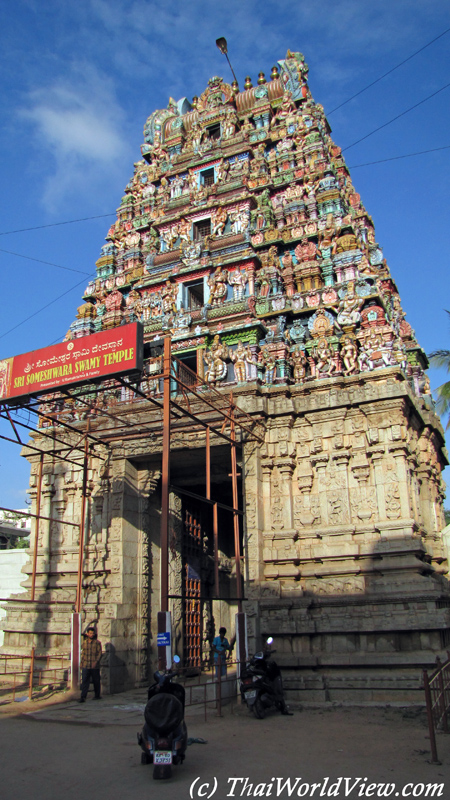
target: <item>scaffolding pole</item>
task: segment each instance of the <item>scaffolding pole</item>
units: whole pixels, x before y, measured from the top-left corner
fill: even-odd
[[[44,454],[41,452],[38,473],[38,481],[36,503],[36,511],[35,534],[33,560],[32,580],[31,589],[31,602],[35,600],[36,573],[37,571],[37,559],[39,536],[40,512],[41,498],[42,482],[43,466]]]
[[[81,612],[82,598],[83,571],[84,551],[86,507],[87,493],[87,478],[88,466],[89,444],[86,430],[86,435],[84,449],[83,472],[82,495],[79,540],[78,568],[77,583],[77,591],[75,608],[75,612],[79,614]],[[89,420],[87,426],[87,431],[89,427]]]
[[[161,534],[160,538],[161,546],[161,596],[160,611],[168,612],[169,576],[169,554],[168,550],[169,534],[169,495],[170,473],[170,417],[171,365],[171,340],[169,335],[164,338],[164,346],[163,401],[163,422],[162,445],[162,476],[161,499]]]
[[[238,500],[237,473],[236,438],[234,415],[233,397],[231,393],[230,400],[230,435],[232,443],[231,450],[232,478],[233,508],[234,539],[235,549],[236,581],[236,593],[238,600],[238,613],[242,612],[241,562],[240,543],[239,515]]]

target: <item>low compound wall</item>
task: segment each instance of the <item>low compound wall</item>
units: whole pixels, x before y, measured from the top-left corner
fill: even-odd
[[[14,594],[22,593],[26,591],[20,584],[27,578],[22,571],[23,565],[29,560],[29,553],[28,549],[11,549],[9,550],[0,551],[0,598],[7,598]],[[3,645],[4,634],[1,628],[3,619],[6,615],[6,611],[0,607],[0,646]]]

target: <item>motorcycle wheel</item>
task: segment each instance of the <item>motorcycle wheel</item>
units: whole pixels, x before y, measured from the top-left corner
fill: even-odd
[[[255,715],[258,719],[263,719],[265,716],[266,711],[264,706],[260,698],[261,697],[257,697],[253,706],[253,710]]]
[[[171,778],[172,774],[172,769],[171,765],[154,765],[153,772],[153,779],[157,780],[162,779],[167,779]]]

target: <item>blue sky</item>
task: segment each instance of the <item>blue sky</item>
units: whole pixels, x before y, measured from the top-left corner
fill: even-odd
[[[449,32],[384,79],[335,112],[330,111],[450,27],[450,4],[442,0],[374,0],[370,3],[359,0],[218,0],[165,1],[83,0],[71,4],[53,0],[18,0],[0,7],[1,125],[0,129],[2,204],[0,223],[0,266],[4,293],[0,321],[0,358],[61,341],[73,319],[127,182],[140,155],[144,122],[153,109],[165,107],[169,99],[200,95],[212,74],[232,80],[229,66],[214,44],[218,35],[227,37],[231,62],[242,88],[246,74],[256,83],[260,69],[269,77],[272,65],[290,49],[303,52],[310,69],[309,80],[314,99],[326,108],[335,142],[343,148],[355,186],[375,224],[376,234],[398,286],[407,318],[426,352],[450,345],[450,325],[443,308],[450,308],[448,273],[449,212],[448,207],[450,149],[368,166],[360,164],[450,145],[450,86],[396,121],[351,148],[352,143],[450,83]],[[0,506],[22,506],[30,472],[17,447],[0,443]],[[111,217],[17,233],[8,232],[113,212]],[[433,369],[430,374],[433,388],[446,377]],[[39,259],[33,262],[12,253]]]

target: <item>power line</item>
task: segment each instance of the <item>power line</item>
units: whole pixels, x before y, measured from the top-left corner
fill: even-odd
[[[54,263],[21,254],[11,251],[0,248],[0,252],[9,254],[20,258],[55,267],[68,271],[74,272],[80,274],[89,276],[93,273],[90,273],[67,267]]]
[[[65,225],[94,219],[98,219],[112,216],[116,216],[116,212],[111,212],[111,213],[93,216],[60,222],[52,223],[26,228],[7,231],[0,232],[0,236],[3,235],[16,234],[14,233],[24,232]]]
[[[350,145],[342,148],[342,152],[351,148],[373,135],[373,134],[386,127],[395,121],[408,113],[424,103],[444,90],[450,86],[450,83],[448,83],[411,107],[402,112],[390,120],[367,134],[354,142]]]
[[[353,169],[360,167],[382,163],[390,161],[402,159],[420,155],[423,154],[435,152],[447,149],[450,149],[450,145],[422,151],[418,151],[414,153],[406,154],[379,160],[351,166],[348,166],[348,170]]]
[[[0,339],[3,338],[16,329],[30,320],[43,311],[80,286],[80,285],[85,283],[85,280],[78,283],[65,292],[36,311],[4,333],[0,335]]]
[[[392,73],[401,66],[406,63],[449,32],[450,27],[404,60],[372,82],[330,111],[326,114],[329,116],[337,110],[373,86],[384,78]]]

